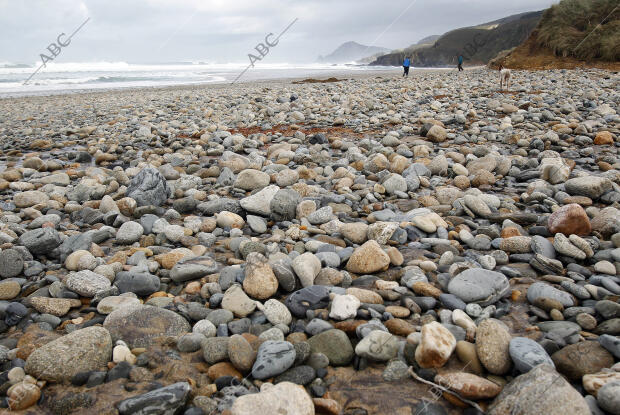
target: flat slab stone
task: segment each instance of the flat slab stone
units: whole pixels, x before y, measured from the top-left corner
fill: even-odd
[[[507,278],[502,274],[498,272],[486,270],[479,268],[474,268],[463,271],[451,280],[448,286],[449,292],[467,303],[478,303],[483,306],[493,304],[503,297],[509,291],[509,283]]]
[[[125,341],[130,348],[151,346],[157,338],[166,336],[177,337],[189,332],[191,328],[188,322],[180,315],[172,311],[157,307],[145,305],[137,305],[115,310],[107,316],[104,322],[104,326],[110,333],[114,341],[121,340]]]

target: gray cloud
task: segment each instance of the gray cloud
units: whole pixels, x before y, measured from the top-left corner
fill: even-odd
[[[319,54],[328,54],[340,44],[349,40],[391,48],[405,47],[428,35],[439,34],[460,27],[478,24],[521,12],[545,9],[558,0],[523,0],[515,1],[495,0],[253,0],[246,1],[212,0],[0,0],[0,62],[35,62],[62,31],[68,34],[89,16],[91,21],[74,37],[72,44],[60,53],[57,62],[96,61],[160,62],[196,60],[211,62],[248,62],[247,54],[270,32],[278,33],[295,18],[300,19],[282,38],[280,44],[269,53],[269,62],[313,62]]]

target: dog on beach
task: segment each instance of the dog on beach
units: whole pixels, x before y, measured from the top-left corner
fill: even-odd
[[[502,86],[505,86],[507,90],[508,89],[510,84],[511,74],[511,70],[503,67],[500,63],[499,67],[500,77],[500,91],[502,88]]]

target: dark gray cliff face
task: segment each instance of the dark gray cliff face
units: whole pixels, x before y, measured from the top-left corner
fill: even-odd
[[[443,35],[432,45],[420,47],[414,47],[380,56],[369,65],[384,66],[401,66],[405,56],[410,56],[413,67],[436,67],[456,65],[458,56],[463,55],[466,64],[485,64],[501,51],[513,48],[524,42],[537,25],[543,12],[533,12],[527,14],[509,17],[495,23],[482,26],[457,29]]]

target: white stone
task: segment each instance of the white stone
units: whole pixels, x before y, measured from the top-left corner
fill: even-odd
[[[344,320],[352,318],[356,316],[357,311],[361,304],[360,300],[356,297],[352,295],[336,295],[332,301],[331,309],[329,315],[330,318],[338,320]]]

